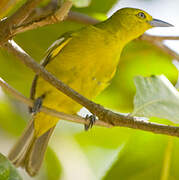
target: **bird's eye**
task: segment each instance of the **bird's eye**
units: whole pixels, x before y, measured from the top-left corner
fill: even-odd
[[[140,14],[139,12],[137,16],[141,18],[141,19],[145,19],[146,17],[146,15],[142,12],[140,12]]]

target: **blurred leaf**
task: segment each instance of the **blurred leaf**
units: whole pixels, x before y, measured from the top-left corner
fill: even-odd
[[[162,76],[154,76],[145,78],[140,76],[136,77],[135,80],[136,89],[137,89],[136,95],[134,101],[134,110],[132,114],[137,116],[152,117],[156,117],[168,119],[176,123],[179,123],[179,110],[178,112],[179,104],[179,93],[176,89],[164,75],[160,75]]]
[[[101,179],[107,172],[111,167],[117,160],[124,148],[127,141],[131,134],[129,129],[123,128],[112,128],[110,129],[93,127],[90,131],[77,134],[75,137],[80,146],[89,162],[89,165],[93,171],[97,179]]]
[[[26,3],[26,0],[1,0],[0,3],[0,18],[11,15],[12,14],[16,11],[25,3]],[[43,0],[39,3],[38,7],[44,6],[48,4],[51,0]]]
[[[13,8],[14,10],[17,5],[18,4],[24,0],[1,0],[0,3],[0,19],[6,16],[9,12],[9,10],[10,12]]]
[[[24,65],[16,58],[11,54],[9,54],[4,50],[1,49],[0,52],[0,65],[1,63],[0,70],[0,77],[1,77],[13,87],[15,88],[24,94],[29,96],[29,92],[31,85],[33,74],[31,70]]]
[[[165,161],[164,161],[166,154],[165,152],[168,144],[168,139],[169,137],[161,135],[154,135],[154,134],[142,131],[132,130],[133,132],[130,139],[124,148],[123,151],[118,160],[108,173],[104,179],[105,180],[115,180],[119,179],[132,180],[144,180],[142,179],[149,180],[157,180],[161,179],[162,169],[164,165]],[[179,152],[175,151],[175,155],[172,155],[171,170],[172,172],[169,172],[170,176],[168,179],[173,180],[177,180],[179,176],[179,174],[177,171],[178,168],[177,165],[174,167],[175,163],[179,161]],[[174,138],[176,144],[179,146],[179,142],[177,138]],[[177,148],[176,145],[174,149]],[[174,174],[173,172],[174,170],[175,172]],[[176,178],[173,177],[176,176]]]
[[[178,150],[179,146],[179,142],[178,138],[170,137],[162,135],[155,135],[151,133],[136,130],[132,130],[133,132],[130,139],[124,148],[122,153],[118,160],[108,173],[104,179],[105,180],[115,180],[119,179],[132,180],[153,180],[164,179],[163,174],[166,173],[165,177],[169,180],[178,180],[179,178],[178,168],[179,154]]]
[[[104,1],[98,0],[91,0],[91,2],[88,7],[82,8],[73,8],[74,10],[84,13],[92,15],[96,13],[106,14],[118,1],[119,0],[102,0]]]
[[[50,180],[59,180],[61,175],[61,166],[58,158],[56,154],[53,150],[53,149],[48,146],[45,158],[45,163],[46,169],[47,179]]]
[[[26,124],[25,118],[17,111],[17,108],[14,108],[16,107],[12,105],[8,99],[8,98],[3,97],[5,98],[0,98],[0,116],[1,114],[0,121],[0,128],[1,128],[10,134],[16,136],[20,135]]]
[[[7,158],[0,153],[0,180],[22,180],[22,179],[19,175],[15,168]]]
[[[146,42],[139,41],[135,41],[130,43],[124,49],[120,59],[119,66],[118,70],[109,87],[97,97],[96,101],[100,103],[106,107],[119,111],[126,112],[132,112],[133,108],[133,100],[136,90],[134,83],[133,78],[138,75],[144,76],[159,75],[164,74],[174,85],[177,81],[178,77],[178,71],[172,63],[172,59],[168,55],[164,54],[161,50]]]
[[[39,4],[39,6],[45,6],[49,3],[51,3],[49,2],[53,0],[42,0]]]
[[[76,7],[86,7],[90,4],[91,0],[71,0]]]

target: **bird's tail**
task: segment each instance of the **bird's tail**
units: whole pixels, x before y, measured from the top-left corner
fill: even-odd
[[[32,176],[36,175],[40,168],[43,161],[44,155],[45,154],[49,139],[54,129],[54,127],[50,129],[45,133],[39,137],[36,138],[34,135],[34,120],[31,120],[28,125],[21,137],[18,141],[14,146],[10,152],[8,157],[16,167],[22,167],[26,169],[30,176]]]

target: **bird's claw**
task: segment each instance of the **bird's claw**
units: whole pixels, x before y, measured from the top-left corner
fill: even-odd
[[[34,101],[34,104],[32,108],[31,113],[34,115],[39,112],[42,106],[42,102],[43,102],[44,95],[43,95],[39,97]]]
[[[85,119],[87,120],[85,121],[89,121],[89,124],[85,124],[84,127],[85,127],[85,131],[90,130],[88,129],[92,128],[95,123],[97,119],[95,115],[86,115]]]

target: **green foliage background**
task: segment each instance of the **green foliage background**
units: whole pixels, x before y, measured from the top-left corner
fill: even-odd
[[[158,180],[163,176],[163,168],[169,163],[170,170],[168,179],[172,180],[179,179],[178,167],[179,157],[179,153],[177,150],[179,147],[179,142],[177,138],[172,138],[165,136],[124,128],[115,128],[109,129],[98,127],[94,127],[88,132],[83,132],[83,126],[67,122],[61,120],[51,141],[50,146],[47,152],[45,162],[39,176],[36,177],[37,180],[57,180],[62,178],[67,180],[71,180],[76,175],[85,173],[86,179],[123,180]],[[95,101],[103,105],[116,111],[125,112],[132,112],[133,106],[133,99],[135,92],[135,88],[133,78],[137,75],[147,76],[164,74],[175,85],[178,78],[178,71],[172,63],[172,59],[170,57],[146,42],[134,41],[127,45],[122,54],[118,70],[110,85]],[[38,62],[42,59],[48,46],[63,33],[69,31],[79,29],[85,25],[74,22],[66,21],[61,23],[40,28],[17,35],[14,40],[28,53]],[[27,108],[5,93],[0,96],[0,132],[0,136],[9,142],[7,152],[13,144],[10,139],[14,139],[18,138],[30,117],[27,112]],[[13,56],[0,48],[0,76],[11,85],[26,96],[29,97],[29,93],[34,73],[22,64]],[[75,6],[73,10],[87,14],[97,18],[105,17],[108,12],[118,0],[90,0],[74,0]],[[2,18],[13,13],[25,0],[17,0],[12,8],[0,14]],[[170,122],[152,117],[151,121],[156,121],[164,123]],[[170,157],[171,163],[167,162],[166,157]],[[3,145],[0,141],[0,152]],[[45,1],[41,6],[45,5],[49,1]],[[24,173],[20,174],[24,177]],[[81,174],[81,178],[85,176]]]

